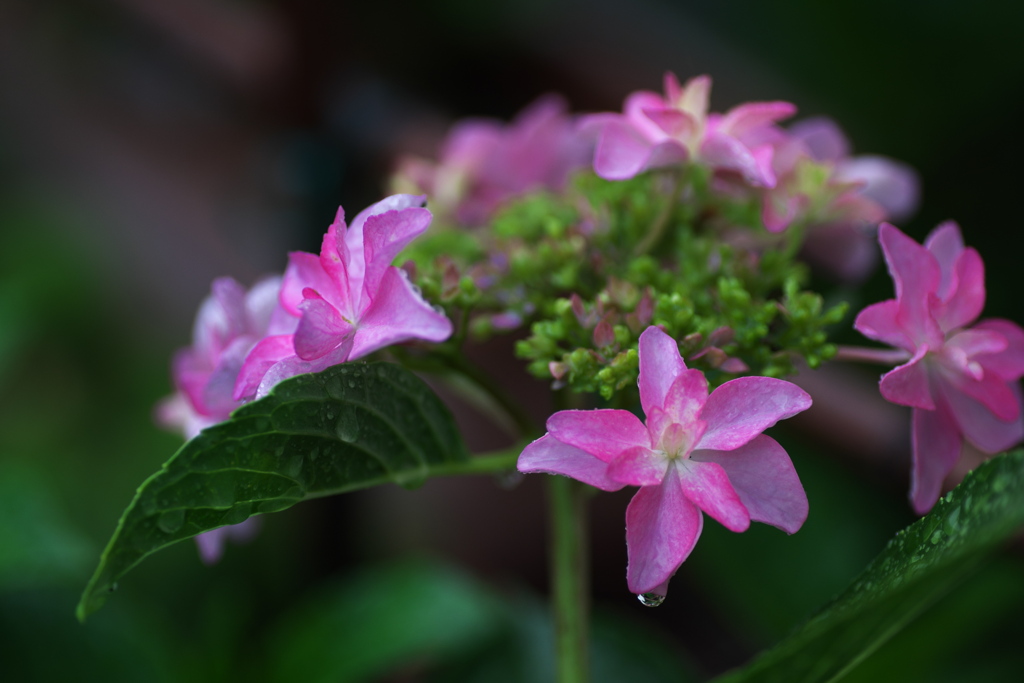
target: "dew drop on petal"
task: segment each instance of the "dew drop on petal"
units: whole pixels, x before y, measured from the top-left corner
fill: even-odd
[[[659,607],[665,600],[665,596],[650,592],[636,595],[639,601],[639,602],[646,607]]]

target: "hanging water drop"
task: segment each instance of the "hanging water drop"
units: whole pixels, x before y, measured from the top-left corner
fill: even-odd
[[[665,596],[650,592],[636,595],[639,601],[639,602],[646,607],[659,607],[665,600]]]

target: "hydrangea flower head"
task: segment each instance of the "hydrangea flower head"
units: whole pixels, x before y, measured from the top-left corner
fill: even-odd
[[[650,326],[639,338],[639,392],[646,423],[627,410],[560,411],[548,418],[546,435],[529,445],[520,456],[517,468],[523,472],[543,472],[568,476],[604,490],[613,491],[628,485],[641,487],[628,506],[626,517],[628,556],[627,581],[631,592],[666,595],[668,581],[691,552],[702,530],[702,511],[733,531],[744,532],[752,520],[768,523],[792,534],[801,527],[809,511],[806,496],[788,455],[777,442],[761,433],[776,422],[809,408],[812,400],[805,392],[787,381],[763,377],[745,377],[726,382],[709,395],[707,382],[701,371],[688,369],[680,355],[677,343],[659,328]]]
[[[668,166],[688,161],[706,164],[716,170],[738,173],[748,184],[759,187],[774,187],[776,179],[772,166],[773,144],[781,134],[774,123],[795,113],[795,106],[785,102],[757,102],[740,105],[724,114],[708,114],[711,79],[707,76],[697,76],[681,86],[673,73],[666,73],[663,95],[646,91],[635,92],[626,99],[623,114],[595,114],[584,120],[583,126],[598,130],[598,140],[594,160],[594,170],[599,176],[611,180],[627,179],[652,168]]]
[[[979,317],[985,302],[984,265],[977,251],[964,245],[957,223],[947,221],[936,228],[922,246],[888,223],[879,228],[879,240],[896,288],[896,298],[871,305],[859,313],[854,325],[863,335],[906,351],[907,362],[881,377],[881,395],[891,402],[912,407],[912,439],[913,463],[910,495],[915,510],[921,515],[930,510],[939,496],[944,477],[954,468],[965,440],[985,453],[997,453],[1024,439],[1024,425],[1018,381],[1024,374],[1024,330],[1009,320],[987,319],[970,326]]]
[[[424,197],[394,194],[359,213],[349,227],[344,220],[344,211],[340,207],[335,220],[324,236],[320,256],[303,252],[291,252],[279,299],[286,312],[298,320],[294,334],[271,335],[259,341],[246,358],[234,388],[235,399],[262,397],[278,382],[288,377],[321,370],[363,356],[390,345],[416,339],[437,342],[447,339],[453,331],[450,320],[424,300],[400,269],[390,264],[403,248],[430,225],[431,213],[423,207]]]

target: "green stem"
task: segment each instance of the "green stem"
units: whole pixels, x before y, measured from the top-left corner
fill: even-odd
[[[489,474],[515,470],[518,457],[525,447],[525,442],[512,447],[471,457],[468,461],[431,465],[431,476],[455,476]]]
[[[671,173],[670,189],[666,195],[666,202],[652,224],[644,238],[634,249],[634,255],[639,256],[645,254],[655,247],[662,237],[677,204],[677,195],[682,181],[678,173]]]
[[[490,395],[514,423],[519,432],[520,436],[531,439],[540,436],[543,432],[532,419],[515,400],[511,398],[493,378],[467,359],[462,351],[455,350],[448,353],[436,354],[451,369],[460,373]]]
[[[552,476],[547,479],[551,521],[551,576],[554,616],[557,678],[558,683],[586,683],[589,679],[588,636],[588,604],[589,588],[586,510],[587,492],[585,485],[562,476]]]

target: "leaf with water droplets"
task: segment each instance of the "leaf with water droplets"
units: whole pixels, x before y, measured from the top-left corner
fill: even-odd
[[[995,457],[967,475],[959,487],[938,501],[931,513],[898,533],[859,577],[846,589],[772,650],[767,651],[746,667],[716,679],[716,683],[820,683],[839,680],[926,609],[976,570],[996,546],[1024,526],[1024,450]]]
[[[117,580],[145,557],[171,544],[221,526],[239,523],[253,515],[281,511],[300,501],[390,483],[415,487],[443,465],[446,473],[457,473],[463,464],[470,465],[468,453],[448,410],[426,384],[399,365],[351,363],[283,381],[267,397],[239,408],[229,420],[209,428],[184,445],[158,472],[144,482],[122,517],[77,608],[80,620],[101,606]]]

